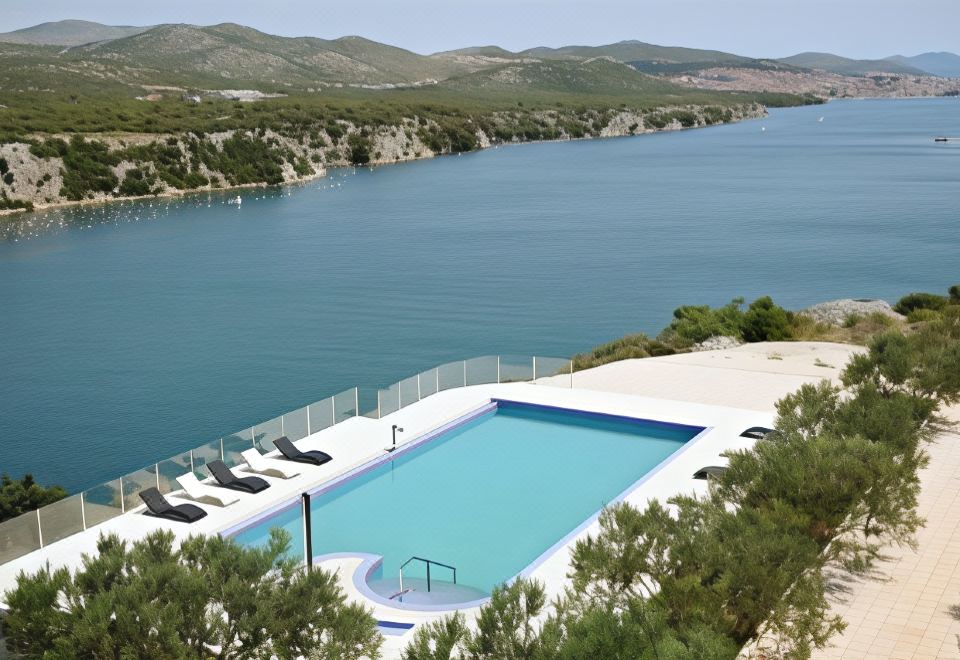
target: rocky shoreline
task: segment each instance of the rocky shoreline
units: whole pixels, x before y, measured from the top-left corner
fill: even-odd
[[[173,197],[190,193],[306,182],[325,175],[328,168],[356,165],[385,165],[453,153],[456,149],[439,147],[430,138],[442,129],[435,121],[410,116],[393,125],[368,126],[339,121],[336,131],[320,126],[309,136],[293,137],[268,129],[260,131],[228,131],[203,135],[144,134],[128,133],[83,136],[84,146],[97,147],[111,165],[101,176],[115,185],[107,189],[82,190],[83,196],[68,192],[64,182],[74,174],[68,170],[77,159],[67,152],[62,155],[42,147],[53,144],[61,151],[72,148],[73,135],[33,136],[31,141],[0,143],[0,158],[10,176],[0,180],[0,215],[66,206],[161,197]],[[592,123],[578,126],[582,133],[570,133],[571,118],[557,111],[536,111],[525,113],[496,113],[490,117],[492,125],[513,136],[507,141],[478,127],[473,137],[476,150],[509,144],[616,137],[695,128],[765,117],[768,110],[758,103],[727,108],[688,106],[660,108],[651,111],[613,110],[596,111]],[[218,169],[219,157],[237,142],[251,153],[263,153],[276,160],[277,167],[269,180],[243,181],[225,167]],[[523,122],[532,122],[559,135],[556,139],[529,138],[517,128]],[[184,172],[207,183],[197,186],[183,186]],[[143,180],[152,188],[147,194],[128,194]],[[22,203],[30,208],[3,208],[4,202]]]

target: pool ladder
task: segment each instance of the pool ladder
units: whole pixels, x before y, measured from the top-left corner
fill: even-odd
[[[399,570],[399,574],[400,590],[397,595],[403,594],[411,590],[405,590],[403,584],[403,569],[413,561],[418,561],[426,564],[426,569],[427,591],[431,592],[431,565],[436,565],[451,570],[453,575],[453,583],[457,584],[457,571],[456,567],[433,560],[424,558],[417,556],[412,556],[402,564]]]

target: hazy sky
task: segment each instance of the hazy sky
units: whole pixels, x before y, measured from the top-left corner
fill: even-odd
[[[960,50],[960,0],[591,0],[342,0],[335,2],[312,0],[162,0],[0,0],[0,32],[48,21],[75,18],[114,24],[144,25],[165,22],[208,24],[230,21],[245,24],[267,32],[290,36],[308,35],[330,38],[354,33],[423,53],[474,45],[498,44],[514,51],[538,45],[600,44],[632,38],[658,44],[720,49],[745,55],[779,57],[806,50],[827,51],[859,58],[882,57],[897,53],[910,55],[932,50]]]

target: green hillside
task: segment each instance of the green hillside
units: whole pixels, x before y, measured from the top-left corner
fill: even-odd
[[[889,60],[855,60],[827,53],[807,52],[780,59],[777,61],[793,66],[811,69],[819,69],[845,75],[865,75],[872,72],[880,72],[916,75],[925,75],[925,72],[914,67],[902,64]]]
[[[637,41],[623,41],[614,44],[599,46],[569,46],[558,48],[534,48],[522,51],[522,55],[549,59],[605,57],[610,57],[623,62],[634,61],[654,61],[678,63],[705,62],[732,64],[749,61],[751,59],[720,51],[661,46]]]
[[[130,26],[110,26],[88,21],[76,20],[64,20],[55,22],[49,22],[6,33],[0,33],[0,42],[25,44],[71,46],[86,44],[93,42],[122,38],[150,30],[151,26],[142,27]]]

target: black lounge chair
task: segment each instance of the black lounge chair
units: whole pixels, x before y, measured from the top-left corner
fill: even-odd
[[[751,427],[743,431],[740,435],[740,437],[755,439],[759,440],[775,430],[773,429],[758,426],[756,427]]]
[[[332,460],[331,456],[319,450],[301,451],[285,435],[274,440],[273,443],[285,458],[292,461],[312,464],[317,466],[322,465]]]
[[[151,515],[155,517],[187,523],[192,523],[205,517],[208,513],[200,507],[190,504],[171,505],[155,486],[139,492],[139,495],[149,509],[145,515]]]
[[[257,493],[269,488],[270,484],[262,478],[253,476],[241,477],[237,477],[223,461],[219,460],[215,460],[207,463],[207,468],[221,486],[233,490],[249,493]]]
[[[720,466],[707,466],[694,473],[693,478],[700,480],[705,480],[712,478],[719,477],[728,468]]]

